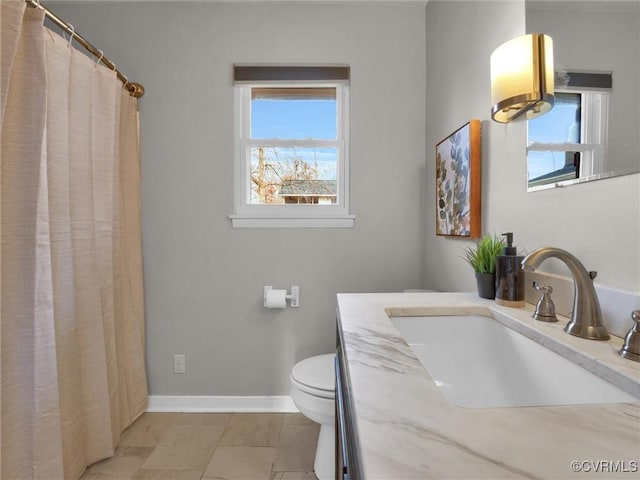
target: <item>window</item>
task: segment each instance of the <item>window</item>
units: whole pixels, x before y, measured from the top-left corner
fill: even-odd
[[[583,73],[567,72],[560,78],[556,73],[556,91],[554,108],[544,115],[527,121],[528,146],[527,152],[528,188],[534,189],[545,185],[588,177],[603,170],[607,145],[608,106],[612,77],[610,73]]]
[[[349,214],[348,195],[348,67],[301,67],[235,66],[235,185],[234,214],[230,216],[234,227],[351,227],[355,218]]]

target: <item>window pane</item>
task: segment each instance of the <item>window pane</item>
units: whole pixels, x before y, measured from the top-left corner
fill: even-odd
[[[251,159],[251,187],[250,204],[337,204],[337,160],[338,152],[336,148],[296,148],[252,147],[250,151]]]
[[[286,88],[252,88],[251,115],[251,139],[316,139],[321,140],[337,138],[337,131],[336,88]]]
[[[528,142],[545,143],[581,143],[581,95],[577,93],[560,93],[556,92],[556,97],[554,107],[546,114],[536,118],[528,120]]]
[[[527,157],[528,179],[529,186],[542,185],[561,181],[576,178],[579,171],[580,153],[571,151],[532,151],[530,150]]]

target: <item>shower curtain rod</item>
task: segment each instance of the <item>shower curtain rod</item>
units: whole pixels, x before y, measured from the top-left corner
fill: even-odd
[[[65,22],[48,8],[43,5],[39,0],[24,0],[30,7],[42,9],[47,17],[67,33],[94,56],[106,66],[116,72],[118,79],[122,81],[126,90],[135,98],[141,98],[144,94],[144,88],[141,84],[129,81],[104,54],[90,43],[86,39],[76,32],[73,27]]]

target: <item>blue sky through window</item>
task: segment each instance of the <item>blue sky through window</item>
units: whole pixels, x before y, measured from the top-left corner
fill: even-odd
[[[572,94],[556,93],[556,100],[553,108],[543,116],[528,120],[528,142],[549,143],[562,143],[567,142],[580,143],[580,121],[581,117],[580,98],[580,94]]]
[[[319,99],[307,100],[293,100],[255,99],[252,102],[251,123],[251,137],[255,139],[312,139],[323,140],[336,139],[337,133],[336,101]]]

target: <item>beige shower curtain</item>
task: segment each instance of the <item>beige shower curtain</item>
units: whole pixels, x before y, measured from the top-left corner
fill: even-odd
[[[147,392],[144,362],[144,319],[142,281],[140,206],[140,176],[136,100],[125,91],[113,72],[72,47],[67,40],[43,26],[43,11],[25,7],[23,0],[2,0],[0,15],[1,52],[0,77],[0,146],[1,158],[0,237],[1,449],[1,479],[76,479],[87,465],[112,455],[121,433],[146,407]]]

